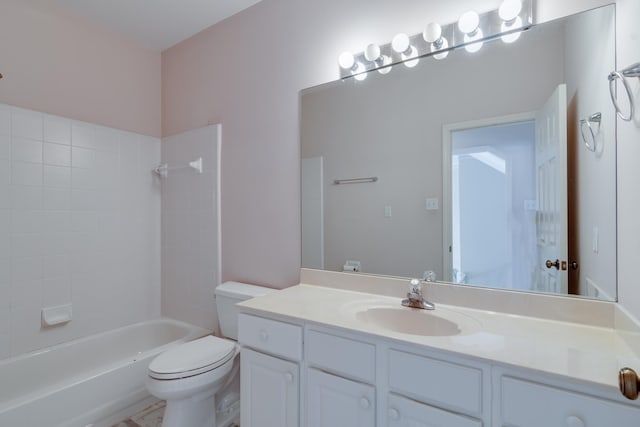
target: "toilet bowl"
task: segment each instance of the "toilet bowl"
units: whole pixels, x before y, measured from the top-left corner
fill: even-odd
[[[229,338],[222,338],[210,335],[179,345],[157,356],[149,365],[146,387],[152,395],[167,402],[162,427],[226,427],[238,424],[240,411],[239,392],[239,345],[233,340],[237,340],[237,314],[236,303],[271,292],[271,289],[234,282],[227,282],[216,288],[216,302],[222,335]]]

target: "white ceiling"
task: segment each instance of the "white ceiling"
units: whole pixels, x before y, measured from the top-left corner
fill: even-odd
[[[261,0],[51,0],[56,4],[127,37],[150,49],[162,51],[186,39],[208,27],[260,1]]]

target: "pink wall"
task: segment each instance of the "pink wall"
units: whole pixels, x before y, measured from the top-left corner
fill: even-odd
[[[161,135],[161,54],[132,45],[131,42],[92,24],[81,18],[55,9],[45,0],[3,0],[0,15],[0,72],[5,76],[0,82],[0,102],[157,137]]]
[[[369,42],[386,43],[398,32],[418,33],[428,20],[451,22],[470,7],[480,11],[498,7],[500,0],[406,0],[398,3],[385,0],[324,1],[302,0],[264,0],[256,5],[212,27],[164,52],[162,62],[163,84],[163,136],[212,123],[222,123],[222,280],[232,279],[283,287],[297,283],[300,263],[298,92],[304,88],[337,79],[336,56],[345,49],[360,51]],[[575,0],[571,1],[537,0],[538,20],[543,21],[608,3],[604,0]]]

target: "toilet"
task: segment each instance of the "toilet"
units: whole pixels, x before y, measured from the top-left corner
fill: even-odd
[[[236,303],[272,292],[272,289],[235,282],[225,282],[215,289],[216,304],[221,332],[224,338],[209,335],[177,346],[157,356],[149,365],[146,388],[154,396],[167,402],[162,427],[227,427],[238,425],[240,409],[239,380],[239,347],[236,342],[238,336]]]

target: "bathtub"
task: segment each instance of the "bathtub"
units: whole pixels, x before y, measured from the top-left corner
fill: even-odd
[[[123,419],[155,401],[146,391],[144,382],[147,374],[147,368],[153,357],[175,344],[206,335],[211,331],[170,319],[160,319],[136,324],[101,333],[9,359],[0,362],[0,426],[61,427],[108,426]]]

